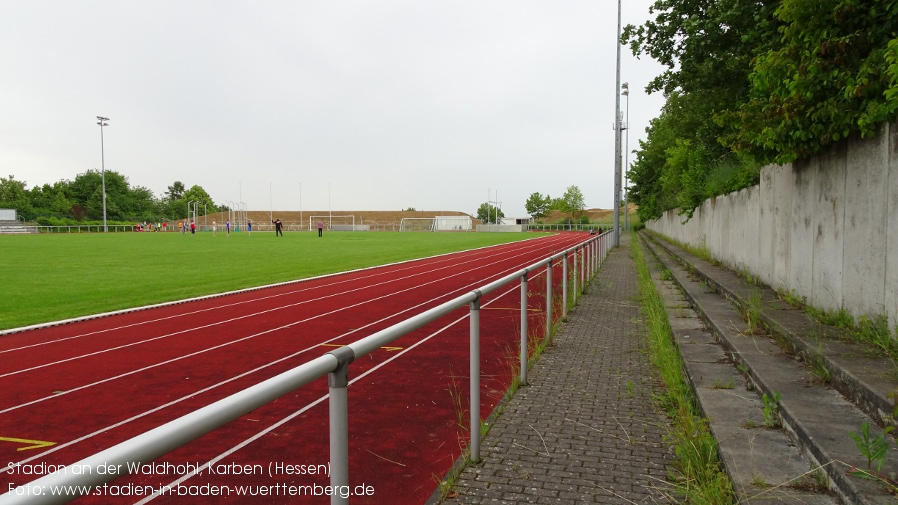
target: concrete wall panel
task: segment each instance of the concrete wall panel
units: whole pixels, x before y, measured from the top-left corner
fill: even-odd
[[[845,186],[847,167],[847,148],[844,143],[836,146],[825,154],[821,155],[820,168],[815,179],[816,204],[813,217],[814,227],[813,253],[814,255],[813,294],[811,298],[813,305],[824,309],[835,310],[842,308],[842,287],[844,244]]]
[[[887,165],[887,174],[885,178],[887,189],[887,218],[883,229],[886,251],[886,273],[884,277],[884,305],[886,313],[890,316],[893,328],[898,328],[898,123],[891,123],[885,133],[888,139],[887,143],[889,150],[889,161]]]
[[[759,239],[761,232],[761,221],[760,190],[758,186],[742,189],[739,193],[744,195],[745,203],[745,214],[741,219],[745,224],[740,235],[740,239],[744,245],[744,252],[742,258],[743,263],[749,272],[758,272],[754,275],[757,275],[768,268],[762,267],[761,258],[761,243]]]
[[[761,172],[760,183],[758,187],[758,252],[757,265],[751,267],[765,284],[776,287],[775,281],[776,277],[776,219],[775,206],[774,171],[765,167]]]
[[[788,281],[790,274],[790,259],[791,205],[793,188],[791,184],[792,178],[792,164],[783,166],[772,165],[765,168],[772,174],[774,195],[772,199],[773,206],[774,224],[770,234],[774,235],[773,279],[769,285],[778,290],[789,292]]]
[[[861,315],[884,313],[884,305],[886,265],[886,248],[873,246],[883,230],[882,224],[888,220],[888,172],[881,168],[888,166],[888,138],[884,133],[872,139],[853,139],[847,144],[848,157],[851,161],[846,174],[843,276],[842,286],[843,304],[857,317]]]
[[[789,284],[791,289],[801,296],[810,298],[813,291],[813,271],[814,261],[813,248],[814,236],[813,209],[815,178],[817,171],[817,162],[815,158],[800,160],[793,164],[793,187],[790,226],[790,250],[789,267],[790,275]]]

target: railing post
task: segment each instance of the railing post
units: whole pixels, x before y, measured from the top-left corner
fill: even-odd
[[[329,424],[331,479],[331,486],[333,490],[349,490],[348,463],[348,453],[349,449],[348,434],[348,369],[355,356],[353,351],[348,345],[329,352],[338,360],[338,366],[334,371],[328,374],[329,396]],[[331,497],[331,505],[348,505],[348,493],[342,493],[334,491]]]
[[[573,303],[576,304],[578,297],[578,274],[579,276],[578,261],[579,247],[575,247],[573,251],[573,268],[572,272],[573,288]]]
[[[520,325],[521,329],[520,352],[520,385],[527,385],[528,351],[528,272],[526,268],[521,278],[521,321]]]
[[[596,245],[596,241],[595,239],[590,242],[590,279],[594,278],[596,274],[596,260],[597,254]]]
[[[477,290],[477,299],[470,303],[470,427],[470,457],[473,462],[480,462],[480,298],[481,294]]]
[[[579,273],[580,277],[581,295],[585,291],[587,278],[586,277],[587,250],[588,245],[589,244],[585,244],[581,249],[581,254],[580,269]]]
[[[552,323],[553,293],[553,288],[552,284],[553,280],[552,272],[553,268],[553,263],[551,258],[549,258],[546,268],[546,329],[545,338],[551,337]]]
[[[568,282],[568,252],[566,251],[563,256],[563,267],[562,272],[563,276],[562,287],[563,294],[562,298],[563,304],[562,312],[562,316],[564,319],[567,315],[568,305],[567,301],[568,295],[568,290],[567,286]]]

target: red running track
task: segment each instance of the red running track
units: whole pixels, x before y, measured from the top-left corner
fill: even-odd
[[[22,485],[61,465],[70,464],[299,365],[340,345],[350,343],[522,268],[589,238],[584,233],[564,233],[520,242],[187,302],[1,336],[0,346],[0,493]],[[376,504],[423,503],[462,452],[468,436],[468,312],[460,310],[354,362],[350,367],[349,416],[351,502]],[[95,495],[79,498],[77,503],[326,503],[328,451],[327,386],[325,377],[299,389],[154,462],[137,474],[121,477]],[[487,416],[502,398],[517,368],[520,324],[520,286],[514,282],[481,300],[481,412]],[[542,335],[545,327],[545,270],[530,275],[530,332]],[[560,285],[561,267],[556,262],[553,280]]]

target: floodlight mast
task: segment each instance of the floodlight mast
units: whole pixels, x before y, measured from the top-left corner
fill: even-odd
[[[96,123],[100,126],[101,138],[101,170],[102,192],[103,222],[104,233],[108,232],[107,222],[106,205],[105,176],[105,165],[104,146],[103,127],[108,125],[109,118],[100,116],[96,116],[98,122]]]
[[[617,59],[616,64],[615,105],[615,147],[614,196],[613,200],[614,208],[614,226],[613,245],[616,247],[620,245],[620,215],[621,175],[622,171],[621,162],[621,128],[620,91],[621,85],[620,81],[621,65],[621,45],[620,41],[621,33],[621,0],[618,0],[618,16],[616,46]]]
[[[629,87],[627,81],[621,85],[622,90],[621,95],[626,97],[626,107],[625,122],[623,128],[626,132],[626,139],[624,143],[625,148],[624,151],[623,170],[624,178],[624,185],[623,189],[624,193],[624,201],[623,205],[624,211],[624,230],[629,231],[629,213],[628,190],[629,182],[628,178],[629,164],[628,158],[629,152],[628,142],[629,132]]]

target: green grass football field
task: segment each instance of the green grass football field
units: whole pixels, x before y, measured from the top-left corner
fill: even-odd
[[[273,232],[233,233],[229,237],[220,232],[214,237],[209,233],[144,233],[0,235],[0,325],[0,330],[57,320],[291,280],[538,237],[536,233],[444,233],[328,232],[320,239],[315,232],[289,232],[277,238]]]

